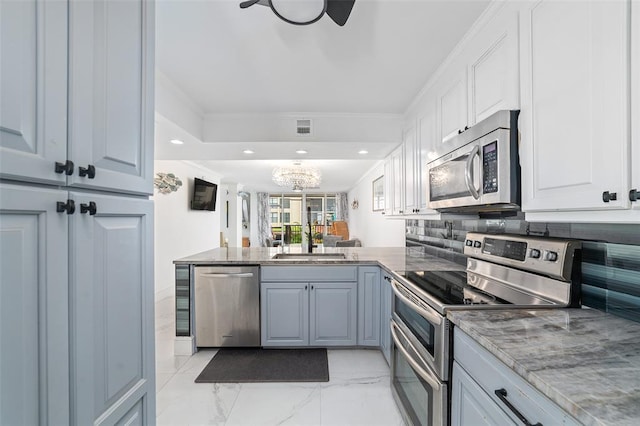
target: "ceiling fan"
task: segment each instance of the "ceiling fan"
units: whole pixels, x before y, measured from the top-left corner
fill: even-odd
[[[344,26],[352,10],[355,0],[247,0],[240,3],[240,8],[247,8],[256,4],[270,7],[275,14],[281,19],[291,24],[298,25],[307,25],[316,22],[326,13],[334,22],[340,26]]]

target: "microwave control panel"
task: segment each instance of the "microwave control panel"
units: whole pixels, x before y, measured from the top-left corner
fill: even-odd
[[[484,145],[482,149],[483,153],[483,194],[498,192],[498,158],[497,141]]]

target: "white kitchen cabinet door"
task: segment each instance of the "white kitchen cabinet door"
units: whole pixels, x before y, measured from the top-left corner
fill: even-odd
[[[514,12],[505,24],[499,23],[494,26],[488,26],[481,36],[483,45],[479,54],[472,59],[468,67],[469,83],[469,104],[471,118],[470,126],[488,117],[497,111],[509,109],[519,109],[519,72],[517,16]]]
[[[448,74],[441,83],[441,88],[437,95],[437,109],[438,139],[444,143],[466,129],[469,125],[468,114],[467,85],[466,69],[450,76]]]
[[[636,198],[640,196],[640,2],[632,2],[631,7],[631,77],[631,139],[632,143],[631,150],[631,158],[632,178],[630,191],[635,189]],[[637,199],[631,203],[633,208],[640,211],[640,199]]]
[[[67,202],[67,192],[0,183],[0,425],[69,425],[68,298],[68,218],[66,213],[58,213],[56,208],[57,202]]]
[[[63,185],[66,181],[65,173],[55,173],[55,162],[65,164],[67,157],[67,69],[66,65],[67,51],[67,2],[38,0],[34,1],[0,1],[0,177],[4,178]]]
[[[393,167],[392,156],[391,154],[385,159],[384,166],[384,213],[385,215],[389,215],[393,214],[394,185],[393,176]]]
[[[142,403],[141,424],[150,424],[155,422],[155,393],[153,266],[153,203],[149,200],[80,192],[71,192],[69,197],[75,200],[76,212],[71,218],[70,233],[70,323],[70,343],[72,362],[71,383],[72,423],[79,425],[115,424],[129,413],[136,404]]]
[[[141,0],[119,1],[96,0],[92,1],[74,1],[70,3],[69,30],[69,157],[76,165],[78,172],[69,177],[69,186],[103,189],[142,194],[153,194],[153,130],[154,21],[154,3]]]
[[[391,171],[393,191],[392,198],[392,214],[395,215],[403,214],[404,199],[403,151],[403,147],[401,144],[391,155]]]
[[[404,205],[403,212],[406,214],[416,213],[417,207],[417,187],[419,183],[417,181],[419,174],[417,167],[417,162],[416,158],[417,154],[417,144],[416,131],[415,127],[410,127],[405,131],[403,139],[404,171],[403,177],[404,187]]]
[[[628,196],[630,176],[629,93],[629,1],[597,2],[569,2],[539,1],[521,13],[521,85],[522,105],[519,123],[521,137],[520,152],[522,171],[522,207],[525,212],[576,210],[628,209],[630,204]],[[605,202],[607,194],[616,194],[616,199]]]
[[[418,194],[417,196],[419,213],[425,214],[436,214],[436,211],[428,209],[429,195],[429,181],[427,164],[437,158],[435,149],[439,143],[436,134],[436,108],[434,102],[430,102],[419,112],[417,120],[418,137],[417,148],[417,154],[418,164],[417,168],[419,175],[416,180],[419,181]]]

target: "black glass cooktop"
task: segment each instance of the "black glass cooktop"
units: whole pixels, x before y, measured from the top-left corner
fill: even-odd
[[[401,274],[402,276],[415,285],[439,300],[446,305],[460,305],[464,304],[464,288],[467,287],[467,275],[465,271],[417,271],[405,272]]]

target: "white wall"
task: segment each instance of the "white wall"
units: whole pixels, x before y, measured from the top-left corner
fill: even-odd
[[[384,174],[384,163],[381,161],[366,173],[353,189],[348,192],[349,212],[349,217],[348,221],[350,238],[356,238],[360,239],[364,247],[405,247],[405,221],[398,219],[386,219],[381,211],[372,212],[372,181]],[[355,198],[360,206],[356,209],[351,209],[351,204]]]
[[[220,185],[220,176],[189,162],[181,161],[158,160],[153,163],[155,172],[173,173],[182,180],[183,186],[176,192],[168,194],[160,194],[156,191],[153,196],[155,217],[155,287],[156,299],[168,296],[174,291],[175,280],[173,260],[214,248],[219,247],[220,218],[224,208],[221,199],[219,185],[216,207],[216,211],[198,211],[190,210],[190,203],[193,191],[193,178],[197,177]]]

